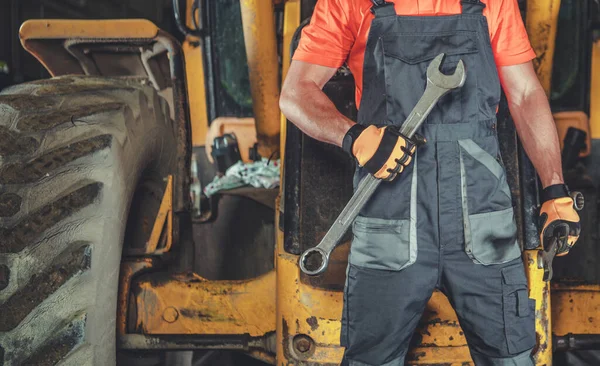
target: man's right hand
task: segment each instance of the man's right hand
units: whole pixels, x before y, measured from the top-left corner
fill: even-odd
[[[372,125],[367,127],[355,125],[347,133],[350,143],[344,146],[357,160],[359,165],[363,167],[377,178],[389,181],[393,180],[412,160],[413,155],[416,149],[416,145],[412,140],[401,134],[396,126],[377,127]]]

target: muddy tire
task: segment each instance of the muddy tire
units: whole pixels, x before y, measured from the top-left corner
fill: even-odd
[[[14,86],[0,93],[0,365],[115,365],[116,306],[120,259],[132,198],[141,180],[150,177],[165,177],[174,170],[176,159],[176,136],[168,105],[144,80],[69,76]]]

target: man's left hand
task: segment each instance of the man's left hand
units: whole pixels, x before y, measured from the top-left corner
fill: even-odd
[[[542,195],[542,199],[543,203],[540,212],[539,222],[540,234],[540,239],[544,248],[547,248],[552,238],[559,237],[557,255],[558,256],[566,255],[577,240],[580,234],[580,219],[574,207],[573,199],[569,196],[567,187],[561,184],[550,186],[543,190]]]

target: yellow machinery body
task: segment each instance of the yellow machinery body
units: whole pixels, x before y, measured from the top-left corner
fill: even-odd
[[[348,242],[335,251],[332,264],[342,275],[327,279],[338,286],[316,286],[313,281],[302,276],[298,267],[298,256],[284,250],[284,231],[276,229],[274,269],[260,277],[239,281],[211,281],[192,273],[148,277],[161,258],[174,245],[171,224],[174,207],[169,197],[176,188],[170,176],[168,185],[151,238],[144,250],[134,254],[138,257],[123,262],[119,303],[118,344],[124,349],[183,349],[194,348],[239,350],[272,364],[283,365],[339,365],[343,352],[339,340],[343,297],[344,269],[347,264]],[[294,33],[301,23],[301,0],[276,1],[283,9],[281,69],[278,65],[273,2],[258,0],[242,0],[242,18],[249,64],[256,126],[255,131],[262,157],[278,152],[283,163],[287,123],[277,106],[280,78],[285,78],[290,60],[290,46]],[[529,279],[530,297],[536,299],[536,327],[538,343],[534,355],[537,365],[552,365],[552,335],[599,334],[600,289],[597,285],[561,284],[552,285],[542,281],[543,270],[538,267],[537,250],[526,250],[523,256]],[[86,73],[85,69],[77,68],[50,54],[57,40],[107,40],[124,43],[142,39],[151,40],[161,37],[161,31],[150,22],[139,20],[79,21],[40,20],[26,22],[21,29],[22,44],[55,76],[69,72]],[[472,363],[466,341],[455,314],[444,295],[434,292],[418,329],[419,341],[407,357],[410,364],[426,364],[463,365]],[[182,45],[185,67],[192,145],[203,146],[209,131],[201,39],[189,34]],[[532,43],[539,57],[535,64],[544,87],[549,91],[559,0],[528,0],[527,5],[527,26]],[[600,135],[597,121],[600,117],[595,105],[592,110],[592,138]],[[192,0],[188,0],[188,26],[192,25]],[[275,227],[279,229],[280,212],[275,213]],[[597,48],[594,54],[594,65],[599,65]],[[599,73],[595,68],[591,77],[597,81]],[[275,207],[279,207],[283,194],[282,190]]]

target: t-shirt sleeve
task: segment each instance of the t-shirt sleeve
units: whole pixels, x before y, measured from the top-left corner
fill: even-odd
[[[495,28],[492,33],[491,42],[495,60],[497,66],[508,66],[528,62],[536,57],[535,53],[530,44],[522,18],[518,7],[517,0],[494,0],[500,3],[498,7],[493,10],[496,14]]]
[[[329,67],[336,68],[343,65],[354,43],[355,38],[355,34],[350,23],[348,7],[351,0],[318,0],[312,16],[310,24],[303,29],[299,44],[294,54],[293,59]]]

